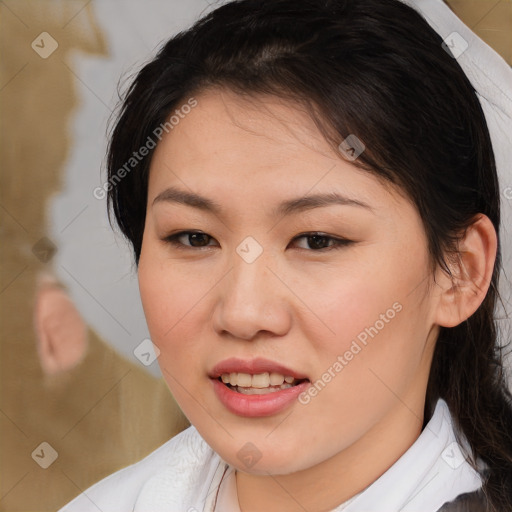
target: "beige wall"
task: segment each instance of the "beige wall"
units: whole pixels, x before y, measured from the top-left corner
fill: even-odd
[[[77,79],[72,70],[70,54],[76,52],[103,57],[107,54],[104,38],[95,19],[94,2],[85,6],[82,0],[25,0],[0,4],[0,42],[1,46],[0,91],[1,126],[0,149],[0,231],[2,236],[0,272],[0,511],[54,511],[99,479],[141,458],[188,425],[163,381],[150,376],[144,369],[122,358],[89,327],[85,325],[86,351],[75,366],[51,375],[44,372],[39,359],[34,324],[34,311],[38,279],[42,272],[52,273],[52,249],[48,240],[48,204],[52,197],[64,187],[66,162],[73,143],[69,127],[79,101]],[[58,42],[58,52],[44,60],[30,45],[35,40],[41,53],[51,50],[50,41],[37,36],[46,31]],[[42,442],[48,443],[59,455],[46,470],[41,465],[50,460],[51,452]],[[71,337],[67,342],[72,345],[78,340]]]

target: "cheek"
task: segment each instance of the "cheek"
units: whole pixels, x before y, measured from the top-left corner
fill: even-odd
[[[321,276],[305,293],[324,325],[322,337],[312,331],[308,337],[316,343],[316,352],[321,355],[321,363],[327,369],[336,361],[338,356],[343,356],[343,363],[364,367],[366,374],[369,367],[382,367],[384,360],[389,367],[408,369],[418,364],[431,324],[429,313],[429,301],[425,299],[426,281],[422,275],[427,267],[427,254],[420,248],[406,255],[398,249],[373,259],[367,266],[362,261],[342,275]]]
[[[179,323],[180,318],[186,318],[187,314],[200,292],[196,282],[192,282],[193,276],[188,276],[188,272],[184,271],[180,265],[165,257],[165,253],[157,242],[149,241],[143,243],[138,270],[139,289],[146,319],[152,335],[157,340],[164,341],[174,330]]]
[[[331,333],[333,338],[346,341],[355,338],[361,333],[360,339],[364,341],[364,333],[369,329],[373,332],[375,328],[380,332],[384,330],[395,321],[405,304],[415,300],[410,293],[413,280],[403,279],[400,283],[400,276],[390,273],[381,273],[377,267],[373,271],[360,273],[352,272],[350,276],[340,277],[321,277],[317,283],[311,283],[311,289],[304,289],[304,295],[326,327]]]
[[[310,418],[314,418],[315,428],[327,430],[341,443],[338,448],[355,441],[359,435],[373,425],[397,403],[397,397],[406,397],[423,363],[423,350],[428,330],[427,312],[421,299],[421,292],[411,294],[408,284],[404,281],[400,287],[390,285],[387,281],[392,279],[388,276],[379,280],[357,279],[344,281],[344,288],[332,286],[326,290],[332,300],[326,301],[320,316],[337,334],[320,337],[309,337],[317,357],[315,368],[314,383],[317,390],[302,399]],[[414,281],[412,268],[409,277]],[[330,448],[326,446],[326,457]]]
[[[160,350],[158,361],[164,377],[174,393],[171,375],[181,380],[182,375],[186,378],[192,368],[197,368],[201,357],[201,341],[206,337],[203,331],[207,325],[208,314],[205,297],[214,284],[206,280],[198,279],[197,274],[184,267],[157,254],[152,259],[151,252],[141,254],[138,272],[139,288],[144,312],[152,341]]]

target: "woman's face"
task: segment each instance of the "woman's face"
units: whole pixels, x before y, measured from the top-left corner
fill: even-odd
[[[425,234],[417,211],[409,201],[369,173],[359,170],[327,144],[307,114],[292,105],[266,96],[250,102],[228,91],[211,90],[196,97],[197,105],[160,141],[151,163],[146,221],[139,267],[140,292],[152,340],[161,352],[158,360],[166,382],[192,424],[221,457],[245,472],[283,474],[303,470],[344,453],[359,461],[363,455],[390,450],[395,438],[411,444],[421,430],[426,385],[437,329],[434,316],[440,299],[432,282]]]

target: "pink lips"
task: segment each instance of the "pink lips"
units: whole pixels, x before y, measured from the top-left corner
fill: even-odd
[[[246,395],[233,390],[221,382],[218,377],[225,373],[244,373],[255,374],[276,372],[286,376],[292,376],[298,380],[306,379],[306,376],[277,363],[261,358],[246,360],[232,358],[216,364],[209,375],[215,392],[221,403],[232,413],[244,417],[264,417],[279,413],[291,405],[311,383],[307,380],[289,388],[260,395]]]

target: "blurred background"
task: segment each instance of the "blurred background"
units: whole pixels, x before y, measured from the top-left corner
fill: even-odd
[[[1,235],[0,306],[0,511],[55,511],[97,480],[139,459],[188,426],[161,377],[144,320],[131,253],[125,241],[108,226],[105,195],[100,190],[105,181],[104,160],[108,122],[117,104],[118,90],[151,57],[162,42],[219,4],[205,0],[0,0],[0,124],[0,231]],[[512,0],[449,0],[449,7],[512,66]],[[504,185],[512,186],[512,172]],[[512,187],[507,208],[512,208]]]

